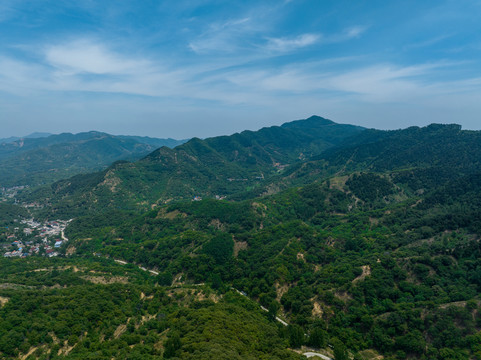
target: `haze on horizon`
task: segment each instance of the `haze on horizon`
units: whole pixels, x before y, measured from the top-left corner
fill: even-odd
[[[405,1],[401,2],[373,0],[368,2],[299,0],[234,1],[208,0],[152,1],[58,1],[3,0],[0,4],[0,130],[0,138],[25,135],[35,132],[78,132],[94,130],[120,134],[170,138],[208,137],[283,123],[315,114],[335,121],[382,129],[402,128],[413,125],[423,126],[433,122],[461,124],[465,129],[481,129],[481,22],[481,2],[477,0]]]

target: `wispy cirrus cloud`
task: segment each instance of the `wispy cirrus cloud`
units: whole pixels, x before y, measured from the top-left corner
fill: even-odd
[[[324,36],[322,42],[323,44],[338,43],[347,41],[359,38],[368,30],[368,26],[353,26],[349,27],[338,33],[335,33]]]
[[[321,39],[321,35],[319,34],[306,33],[295,37],[271,38],[268,39],[267,48],[274,51],[287,52],[315,44]]]
[[[30,96],[33,92],[40,90],[48,89],[50,80],[48,69],[39,64],[29,62],[21,61],[17,59],[5,56],[0,56],[0,91],[18,96],[26,97]]]
[[[340,38],[343,39],[350,39],[359,37],[362,34],[369,28],[365,26],[353,26],[355,27],[351,27],[345,30],[344,35],[343,37],[341,34]]]
[[[481,94],[481,85],[478,77],[470,78],[463,80],[433,79],[433,75],[448,71],[458,64],[440,61],[436,63],[402,66],[386,63],[380,63],[367,66],[358,66],[348,71],[342,68],[329,68],[328,62],[298,64],[294,66],[286,66],[279,69],[267,69],[252,71],[238,70],[225,75],[233,85],[246,92],[252,91],[258,94],[271,94],[275,96],[305,95],[320,94],[324,97],[336,98],[373,104],[386,103],[421,103],[426,100],[448,95]]]
[[[151,65],[148,61],[140,59],[135,59],[121,55],[110,50],[101,43],[87,39],[80,39],[75,41],[56,45],[48,46],[45,50],[45,58],[48,64],[62,71],[76,73],[107,74],[125,74],[134,73]]]
[[[433,38],[429,38],[425,40],[416,42],[409,44],[404,47],[406,49],[414,49],[428,47],[438,44],[447,39],[448,39],[454,35],[452,34],[445,34],[447,35],[438,36]]]
[[[116,51],[104,43],[91,39],[82,38],[72,41],[42,47],[38,50],[32,50],[36,57],[45,60],[35,62],[17,59],[5,56],[0,57],[0,90],[22,96],[27,96],[33,92],[41,93],[47,91],[116,93],[151,96],[162,96],[177,95],[183,92],[180,88],[186,79],[184,71],[164,66],[147,58],[138,57]]]
[[[378,64],[367,67],[353,70],[339,74],[333,74],[322,79],[321,82],[325,88],[331,91],[337,91],[363,100],[372,103],[387,102],[412,101],[420,97],[428,94],[426,82],[423,81],[423,76],[428,75],[430,67],[422,65],[406,67],[399,67],[388,64]]]
[[[166,61],[160,52],[154,57],[141,52],[132,54],[120,44],[86,36],[72,37],[56,43],[18,49],[29,54],[22,60],[6,57],[0,58],[0,90],[22,96],[33,93],[98,93],[104,95],[122,95],[145,96],[155,101],[164,102],[174,113],[187,104],[192,107],[237,108],[247,106],[261,108],[279,108],[288,111],[301,106],[313,113],[319,104],[356,102],[376,106],[394,103],[417,104],[463,93],[472,98],[481,93],[479,77],[462,81],[434,80],[438,71],[449,68],[452,64],[440,61],[436,63],[401,66],[392,62],[370,61],[368,66],[365,54],[337,58],[328,56],[318,61],[316,56],[306,60],[303,55],[288,63],[271,63],[271,59],[312,47],[314,51],[321,49],[324,44],[343,42],[362,37],[368,28],[359,26],[342,29],[329,34],[310,32],[284,37],[268,37],[263,34],[267,31],[253,17],[241,17],[209,25],[208,29],[196,36],[190,43],[192,61],[187,61],[180,65],[172,61]],[[40,61],[28,62],[34,58]]]
[[[267,41],[267,48],[274,51],[283,52],[288,52],[317,44],[326,44],[347,41],[361,36],[367,29],[367,27],[359,26],[355,26],[344,30],[342,33],[325,35],[318,33],[307,33],[292,37],[268,38]]]
[[[457,64],[442,62],[401,67],[388,63],[366,66],[356,65],[356,58],[327,59],[316,62],[299,62],[277,68],[263,65],[248,67],[224,67],[224,63],[208,61],[178,67],[174,64],[167,64],[117,51],[107,44],[94,39],[82,38],[76,40],[43,47],[40,54],[45,60],[44,64],[21,61],[5,57],[0,58],[1,90],[20,94],[28,88],[28,93],[35,91],[77,91],[139,95],[155,97],[177,97],[186,99],[215,101],[219,103],[260,103],[276,97],[321,92],[330,96],[341,96],[356,97],[368,102],[416,101],[419,97],[458,92],[480,92],[479,78],[453,82],[445,81],[431,81],[430,76],[441,69],[446,69]],[[314,44],[322,40],[305,36],[279,40],[276,44],[278,51],[287,51]],[[349,64],[350,70],[346,72],[344,64]]]
[[[233,52],[239,49],[247,36],[254,34],[258,31],[258,27],[250,17],[242,17],[235,19],[231,19],[227,21],[212,23],[203,31],[188,43],[188,47],[194,52],[198,54],[203,54],[211,52],[219,52],[228,53]]]

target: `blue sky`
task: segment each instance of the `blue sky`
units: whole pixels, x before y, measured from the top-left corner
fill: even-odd
[[[433,123],[458,123],[469,129],[481,129],[481,0],[398,1],[390,0],[289,0],[263,1],[179,0],[175,1],[83,0],[1,0],[0,6],[0,137],[23,135],[36,131],[73,132],[96,130],[117,134],[129,134],[179,138],[213,136],[278,124],[316,114],[338,122],[388,129]]]

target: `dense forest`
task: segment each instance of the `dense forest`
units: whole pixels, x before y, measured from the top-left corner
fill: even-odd
[[[140,358],[217,359],[300,359],[308,350],[335,359],[481,359],[481,240],[481,176],[479,172],[481,132],[463,131],[456,125],[437,125],[393,131],[347,128],[354,137],[340,135],[344,128],[335,128],[325,119],[315,118],[270,129],[205,140],[194,139],[170,151],[163,148],[136,163],[116,163],[104,172],[79,176],[20,195],[19,199],[43,201],[44,207],[35,210],[35,216],[46,218],[74,218],[65,231],[70,240],[62,245],[60,258],[1,259],[0,352],[4,358],[135,359]],[[10,225],[17,216],[28,217],[23,208],[7,203],[1,209]],[[263,179],[220,183],[225,171],[232,171],[229,176],[252,176],[262,171]],[[331,130],[320,141],[314,139],[327,125]],[[109,189],[98,185],[110,179]]]
[[[299,359],[296,354],[286,350],[286,340],[279,332],[277,326],[259,311],[258,305],[231,291],[220,296],[206,286],[183,286],[161,287],[156,284],[156,280],[135,267],[122,266],[105,259],[89,260],[74,258],[67,260],[31,260],[1,261],[2,273],[0,320],[0,350],[3,358],[52,359],[109,359],[113,357],[121,359],[160,359],[167,358],[200,359],[208,358],[231,359]]]

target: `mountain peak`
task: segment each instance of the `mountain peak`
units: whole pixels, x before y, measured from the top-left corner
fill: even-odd
[[[324,126],[336,124],[336,123],[332,121],[316,115],[313,115],[306,119],[303,119],[297,120],[282,124],[281,127],[288,128],[308,128]]]
[[[52,133],[42,132],[35,132],[23,137],[25,138],[34,139],[48,137],[52,135]]]

